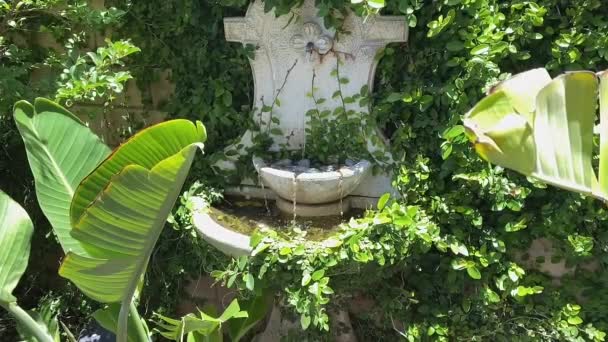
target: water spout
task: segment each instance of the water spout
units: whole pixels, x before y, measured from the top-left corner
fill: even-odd
[[[339,170],[338,168],[339,178],[338,187],[340,202],[340,217],[343,217],[344,213],[343,212],[343,175],[340,168]]]
[[[258,182],[260,183],[263,194],[264,202],[266,211],[268,215],[271,215],[271,212],[269,208],[267,196],[265,189],[265,186],[261,176],[262,175],[258,173]]]
[[[292,184],[293,192],[292,196],[293,206],[293,225],[297,224],[296,223],[296,216],[297,218],[296,209],[297,187],[296,172],[293,172]]]

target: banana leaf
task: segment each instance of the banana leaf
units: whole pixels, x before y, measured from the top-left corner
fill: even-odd
[[[14,107],[14,119],[25,145],[29,163],[35,180],[36,196],[43,212],[51,224],[56,235],[62,247],[65,252],[72,251],[82,255],[86,254],[80,243],[70,236],[71,227],[69,218],[70,204],[77,187],[81,180],[87,175],[110,153],[110,149],[76,117],[66,109],[47,99],[37,98],[33,105],[25,101],[18,101]]]
[[[551,79],[545,69],[535,69],[518,75],[494,88],[490,95],[481,100],[465,117],[463,121],[467,135],[474,145],[476,152],[483,158],[491,163],[516,171],[524,175],[561,188],[593,196],[604,201],[608,192],[608,150],[606,141],[608,137],[607,120],[607,96],[606,76],[602,77],[600,88],[596,74],[586,71],[572,72]],[[600,170],[598,179],[592,163],[594,156],[593,148],[594,128],[598,98],[598,92],[601,87],[602,98]]]
[[[0,190],[0,305],[10,313],[17,321],[26,339],[34,338],[41,342],[56,342],[57,333],[52,334],[45,323],[40,320],[35,319],[17,304],[17,300],[12,293],[26,269],[30,252],[31,240],[33,232],[33,225],[26,211],[6,194]]]
[[[68,253],[61,266],[59,274],[71,281],[88,296],[103,303],[122,303],[118,322],[117,341],[126,341],[128,310],[139,280],[144,273],[150,256],[167,218],[182,188],[197,149],[201,149],[206,138],[204,126],[199,122],[195,124],[187,120],[172,120],[148,128],[138,133],[117,149],[100,165],[83,180],[77,188],[71,204],[70,218],[73,226],[71,236],[80,242],[88,255]]]

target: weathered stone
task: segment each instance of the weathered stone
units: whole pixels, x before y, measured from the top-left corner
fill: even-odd
[[[378,51],[390,42],[406,42],[408,33],[407,24],[403,17],[391,16],[373,16],[365,18],[352,14],[347,15],[344,22],[344,30],[351,33],[337,36],[334,30],[325,28],[322,18],[318,17],[314,0],[305,0],[301,7],[293,9],[293,14],[298,20],[292,20],[290,15],[276,17],[274,11],[264,12],[263,1],[257,0],[250,7],[245,17],[224,19],[226,40],[257,46],[255,56],[251,61],[255,83],[255,108],[263,108],[275,102],[276,97],[280,102],[280,106],[272,106],[272,113],[266,111],[257,114],[253,119],[266,125],[274,125],[283,132],[283,136],[274,135],[271,150],[279,150],[281,145],[293,150],[304,149],[306,144],[307,111],[315,107],[322,111],[344,106],[362,113],[364,122],[370,112],[368,106],[360,107],[358,103],[343,104],[339,96],[333,96],[339,89],[346,97],[358,94],[365,85],[371,93],[374,83],[374,75],[378,61],[375,57]],[[351,191],[353,195],[378,198],[385,192],[394,192],[388,174],[368,175],[369,181],[361,183]],[[391,161],[391,156],[385,150],[386,140],[378,129],[373,129],[368,138],[367,148],[371,152],[382,151]],[[235,145],[227,149],[234,149],[236,145],[252,146],[253,131],[247,131]],[[221,168],[234,169],[238,156],[231,156],[229,160],[220,162],[217,166]],[[314,87],[315,99],[325,98],[325,103],[317,103],[309,94]],[[335,73],[339,64],[339,74]]]
[[[260,158],[254,158],[254,166],[264,182],[269,187],[280,197],[289,201],[293,201],[294,195],[296,199],[296,204],[320,204],[334,202],[349,195],[371,171],[371,164],[367,161],[362,161],[355,165],[350,167],[343,167],[336,171],[316,172],[306,172],[302,173],[270,167]]]

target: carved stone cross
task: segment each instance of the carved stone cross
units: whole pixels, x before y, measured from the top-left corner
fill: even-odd
[[[224,19],[226,40],[256,45],[255,58],[251,60],[255,87],[255,107],[259,109],[272,104],[275,98],[279,99],[280,106],[276,103],[271,114],[278,119],[283,136],[276,137],[273,149],[277,149],[279,144],[287,143],[290,149],[301,149],[305,143],[306,112],[315,107],[314,101],[309,95],[314,87],[315,98],[326,98],[321,110],[328,109],[332,110],[341,104],[338,99],[332,99],[332,95],[340,88],[345,97],[359,93],[364,84],[372,89],[377,61],[375,57],[379,49],[392,42],[406,42],[408,31],[405,19],[401,17],[385,16],[373,16],[365,19],[352,14],[348,15],[344,24],[344,30],[350,34],[340,34],[337,38],[334,30],[327,30],[318,16],[313,0],[305,0],[301,7],[293,10],[295,16],[290,21],[290,15],[275,17],[274,12],[264,13],[263,1],[257,0],[250,7],[245,17]],[[240,141],[246,145],[251,145],[251,132],[247,132]],[[265,112],[260,115],[263,122],[269,123],[269,112]],[[339,84],[338,77],[348,79],[349,83]],[[357,108],[359,112],[369,113],[368,108]],[[339,60],[339,75],[335,75]]]

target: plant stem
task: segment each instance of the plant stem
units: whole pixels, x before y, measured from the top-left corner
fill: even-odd
[[[136,307],[132,299],[129,302],[123,301],[120,309],[116,333],[117,342],[127,342],[129,334],[128,333],[128,327],[131,326],[135,330],[138,342],[149,342],[150,340]]]
[[[132,301],[130,305],[130,314],[129,319],[130,319],[129,323],[133,325],[135,328],[137,332],[138,340],[140,341],[144,341],[148,342],[149,341],[149,337],[147,333],[141,318],[133,301]]]
[[[267,127],[267,132],[269,132],[271,127],[273,114],[272,115],[275,106],[277,102],[277,100],[282,92],[287,82],[289,76],[298,63],[298,59],[296,59],[293,64],[287,71],[285,78],[284,77],[283,82],[279,89],[278,89],[276,94],[270,107],[269,118],[268,124]]]
[[[40,342],[54,342],[54,338],[50,335],[47,329],[45,329],[37,322],[24,310],[15,302],[12,302],[7,304],[3,303],[0,303],[8,312],[12,314],[17,321],[32,335]]]
[[[132,304],[133,293],[129,291],[129,296],[126,296],[121,303],[118,319],[116,334],[116,342],[127,342],[128,332],[128,319],[130,308]]]

